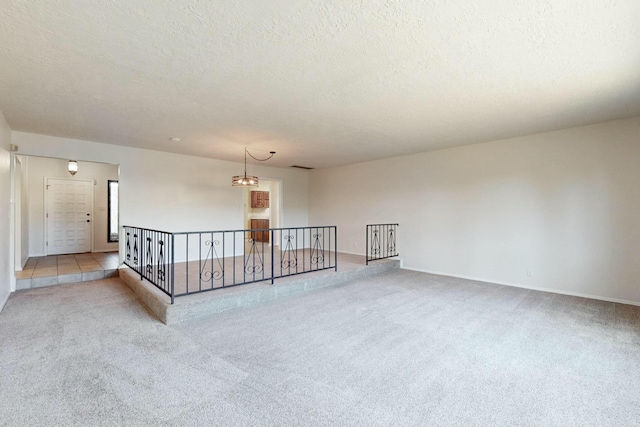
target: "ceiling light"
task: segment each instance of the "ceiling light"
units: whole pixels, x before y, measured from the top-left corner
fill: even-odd
[[[257,158],[252,155],[245,147],[244,164],[244,175],[233,176],[232,181],[232,186],[237,187],[257,187],[259,184],[259,178],[256,176],[247,176],[246,170],[247,154],[255,160],[260,161],[264,161],[268,160],[273,157],[276,151],[271,151],[269,157],[262,159]]]
[[[74,160],[69,160],[68,163],[68,171],[72,176],[76,174],[78,171],[78,162]]]

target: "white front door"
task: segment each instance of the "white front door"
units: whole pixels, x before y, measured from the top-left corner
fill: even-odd
[[[47,204],[46,215],[47,231],[46,252],[48,255],[91,252],[91,235],[93,216],[92,212],[93,200],[93,181],[70,180],[47,178],[45,189]]]

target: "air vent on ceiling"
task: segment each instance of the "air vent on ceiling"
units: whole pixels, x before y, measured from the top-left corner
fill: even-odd
[[[307,170],[311,170],[315,168],[303,166],[297,165],[293,165],[290,167],[295,168],[297,168]]]

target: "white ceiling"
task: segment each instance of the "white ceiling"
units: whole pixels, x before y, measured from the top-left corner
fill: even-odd
[[[0,110],[15,130],[238,161],[242,161],[244,145],[258,156],[273,150],[278,152],[268,165],[326,167],[534,133],[640,115],[640,0],[427,0],[381,1],[129,0],[1,0],[0,5]],[[183,139],[179,143],[168,141],[173,135]]]

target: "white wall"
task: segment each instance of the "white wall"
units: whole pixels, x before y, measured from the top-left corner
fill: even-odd
[[[20,154],[103,162],[120,165],[120,224],[158,229],[168,231],[192,231],[218,229],[242,229],[244,221],[244,191],[231,187],[231,177],[243,171],[244,164],[133,148],[20,132],[12,132],[13,144],[18,145]],[[262,178],[282,179],[283,183],[283,221],[286,226],[308,226],[308,172],[250,164],[247,171]]]
[[[399,222],[398,247],[405,267],[443,274],[527,287],[551,289],[559,292],[640,303],[640,117],[535,135],[310,172],[310,219],[311,223],[339,225],[339,250],[365,254],[365,223]]]
[[[94,181],[93,226],[93,250],[97,252],[112,251],[118,251],[118,243],[109,243],[107,236],[107,206],[108,202],[107,187],[107,180],[118,180],[118,169],[117,165],[101,163],[78,161],[78,172],[72,177],[68,172],[68,160],[56,159],[41,157],[29,156],[25,158],[27,166],[28,202],[29,257],[46,255],[45,244],[45,205],[44,188],[45,178],[54,178],[74,180]]]
[[[11,169],[10,165],[11,159],[9,148],[11,141],[11,131],[1,111],[0,113],[0,311],[3,308],[11,291],[11,279],[13,276],[13,269],[11,263],[11,226],[10,222],[12,205],[10,201],[11,197]]]

